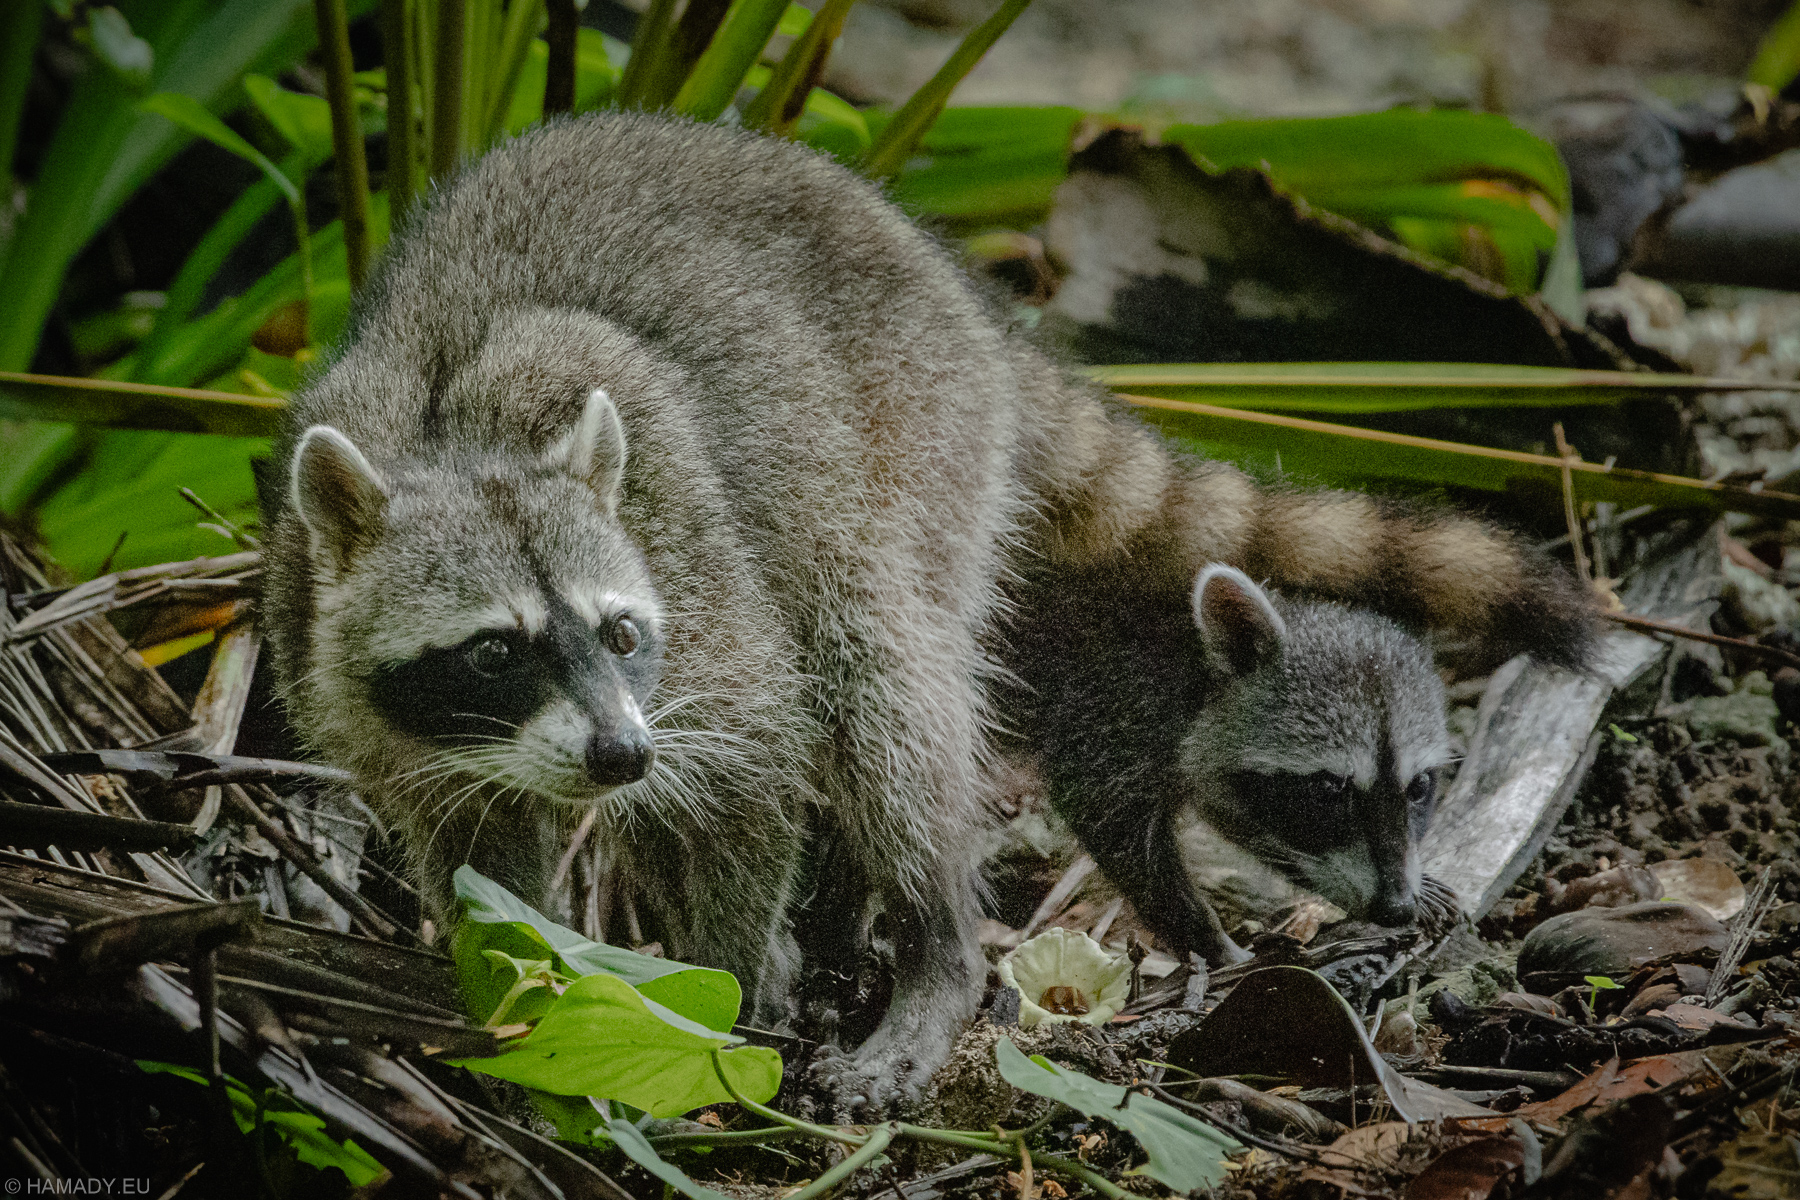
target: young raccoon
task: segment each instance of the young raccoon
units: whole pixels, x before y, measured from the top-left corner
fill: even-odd
[[[671,955],[737,973],[758,1022],[782,1019],[803,955],[844,963],[879,906],[898,960],[889,1010],[865,1044],[822,1068],[845,1103],[880,1105],[924,1082],[973,1010],[985,969],[975,936],[977,853],[991,750],[989,693],[1004,579],[1105,568],[1175,612],[1202,563],[1232,561],[1289,585],[1363,599],[1502,645],[1547,629],[1576,646],[1589,618],[1580,596],[1492,528],[1467,518],[1420,520],[1351,495],[1266,494],[1229,466],[1179,462],[1130,414],[1002,330],[948,255],[864,180],[793,143],[638,113],[555,121],[479,159],[396,234],[333,363],[295,398],[278,452],[289,486],[269,501],[266,610],[274,659],[293,721],[318,754],[357,773],[362,793],[400,833],[431,909],[450,915],[452,870],[465,860],[529,900],[566,913],[568,898],[544,895],[556,862],[585,811],[612,879]]]
[[[1426,648],[1387,618],[1334,603],[1269,596],[1239,570],[1214,563],[1198,573],[1189,615],[1121,613],[1109,583],[1095,578],[1027,596],[1014,630],[1018,673],[1029,691],[1017,697],[1012,715],[1029,733],[1052,805],[1150,929],[1180,954],[1197,950],[1215,964],[1244,958],[1190,878],[1178,841],[1176,823],[1190,805],[1216,832],[1352,915],[1386,925],[1411,924],[1421,904],[1443,903],[1444,888],[1420,877],[1416,847],[1435,806],[1437,777],[1450,758],[1443,689]]]

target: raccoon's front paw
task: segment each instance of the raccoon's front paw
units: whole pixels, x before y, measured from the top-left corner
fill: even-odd
[[[888,1117],[904,1104],[918,1099],[931,1073],[902,1047],[891,1044],[880,1046],[865,1045],[852,1054],[833,1047],[822,1050],[811,1065],[810,1072],[814,1087],[825,1094],[825,1102],[836,1120],[847,1123],[859,1123]]]

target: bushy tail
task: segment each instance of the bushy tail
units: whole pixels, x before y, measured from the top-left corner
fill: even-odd
[[[1053,573],[1104,571],[1130,591],[1167,592],[1172,602],[1183,603],[1197,571],[1210,561],[1233,564],[1277,589],[1369,607],[1407,623],[1447,635],[1476,657],[1494,663],[1521,651],[1561,665],[1583,666],[1597,634],[1596,606],[1570,573],[1516,536],[1486,521],[1440,508],[1347,492],[1263,486],[1228,464],[1183,457],[1110,396],[1096,405],[1088,388],[1062,382],[1060,403],[1042,409],[1026,473],[1040,519],[1031,539],[1038,561]]]

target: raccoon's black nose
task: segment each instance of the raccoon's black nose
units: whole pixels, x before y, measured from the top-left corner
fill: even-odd
[[[632,726],[624,729],[598,732],[591,737],[586,750],[586,764],[589,775],[597,783],[608,785],[622,785],[645,778],[654,763],[655,752],[648,731],[641,726]]]
[[[1368,919],[1375,924],[1385,927],[1402,927],[1414,924],[1417,916],[1417,901],[1415,895],[1409,892],[1403,895],[1378,896],[1368,911]]]

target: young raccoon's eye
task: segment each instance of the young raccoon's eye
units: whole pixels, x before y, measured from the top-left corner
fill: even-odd
[[[641,635],[639,629],[629,616],[622,615],[613,622],[606,633],[606,644],[611,651],[621,657],[630,658],[641,645]]]
[[[1428,805],[1434,800],[1437,780],[1435,771],[1425,771],[1414,777],[1407,787],[1407,798],[1412,805],[1422,807]]]
[[[476,640],[466,652],[470,667],[478,674],[486,678],[496,678],[504,674],[515,665],[516,657],[512,647],[506,639],[498,636],[488,636]]]

